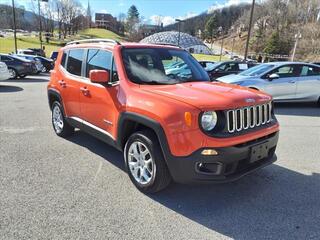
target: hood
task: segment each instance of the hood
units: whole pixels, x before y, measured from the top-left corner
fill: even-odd
[[[188,104],[203,110],[213,109],[217,110],[230,109],[253,105],[271,100],[270,96],[264,93],[244,87],[228,84],[216,82],[194,82],[190,83],[185,83],[170,85],[141,85],[140,89],[143,91],[146,91],[163,96],[164,97],[174,99]]]
[[[226,83],[234,83],[255,78],[255,77],[239,75],[232,74],[230,75],[225,76],[215,79],[218,81],[220,81]]]

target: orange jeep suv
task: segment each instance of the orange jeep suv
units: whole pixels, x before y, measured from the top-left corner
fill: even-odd
[[[164,189],[172,180],[180,183],[201,182],[223,182],[235,180],[244,175],[270,164],[276,160],[275,151],[278,139],[279,126],[273,111],[272,98],[265,93],[239,86],[216,82],[210,82],[208,75],[197,61],[186,51],[174,46],[154,45],[131,43],[121,43],[106,39],[92,39],[71,42],[60,50],[47,88],[49,104],[52,111],[52,122],[54,131],[58,136],[65,137],[70,135],[78,128],[123,151],[128,174],[134,185],[142,192],[154,192]]]

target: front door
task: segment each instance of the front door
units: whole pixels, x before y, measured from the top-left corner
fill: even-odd
[[[107,70],[110,74],[110,81],[115,80],[116,71],[115,67],[112,71],[112,53],[106,50],[98,49],[88,49],[87,54],[85,75],[87,80],[80,83],[80,105],[81,117],[84,121],[84,124],[114,138],[116,134],[115,123],[117,119],[117,105],[116,107],[118,93],[119,89],[119,85],[116,84],[112,86],[98,83],[92,83],[89,79],[89,74],[90,70]]]

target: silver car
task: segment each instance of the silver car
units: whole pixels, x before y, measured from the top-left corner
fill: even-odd
[[[320,105],[320,66],[313,64],[294,62],[272,62],[258,65],[240,73],[237,75],[230,75],[219,78],[217,80],[222,82],[235,84],[259,90],[266,92],[273,96],[274,100],[280,102],[292,101],[303,102],[318,102]]]

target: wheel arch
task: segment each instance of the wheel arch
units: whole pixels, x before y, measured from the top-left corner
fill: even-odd
[[[59,101],[62,106],[63,106],[63,102],[60,94],[57,90],[53,89],[48,89],[48,103],[51,110],[52,110],[52,105],[54,101]]]
[[[119,149],[123,150],[127,140],[134,132],[145,129],[148,129],[154,132],[155,135],[158,139],[159,143],[164,155],[165,160],[170,151],[168,145],[167,139],[164,131],[160,123],[155,120],[137,113],[128,112],[124,112],[120,114],[118,123],[117,134],[117,144]]]

